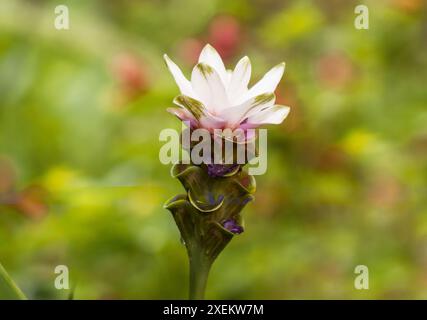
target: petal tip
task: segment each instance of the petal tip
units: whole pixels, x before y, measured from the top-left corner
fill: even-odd
[[[249,57],[248,56],[244,56],[241,60],[241,64],[242,62],[244,66],[246,68],[251,68],[251,61]]]
[[[241,58],[241,61],[246,62],[244,63],[249,62],[250,62],[250,58],[247,56],[245,56]]]
[[[284,62],[282,62],[278,64],[274,67],[280,69],[284,69],[282,70],[284,71],[286,67],[286,63]]]
[[[207,43],[202,50],[212,50],[216,52],[216,49],[209,43]]]
[[[167,66],[169,67],[169,63],[171,60],[167,54],[165,54],[167,53],[163,54],[163,58]]]

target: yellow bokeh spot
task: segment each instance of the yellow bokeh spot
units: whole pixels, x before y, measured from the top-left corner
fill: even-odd
[[[352,131],[346,135],[342,142],[343,149],[349,154],[355,156],[360,155],[366,152],[372,145],[376,138],[374,134],[370,132],[363,130],[359,130]]]
[[[151,186],[142,187],[131,194],[128,198],[128,205],[131,210],[136,213],[143,216],[147,216],[154,212],[159,206],[162,202],[160,195],[161,194],[159,188],[151,185]]]
[[[51,191],[63,191],[70,187],[74,183],[75,183],[78,177],[78,173],[74,170],[70,168],[63,166],[54,167],[48,171],[43,180],[46,188]]]

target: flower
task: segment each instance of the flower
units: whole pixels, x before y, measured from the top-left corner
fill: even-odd
[[[226,229],[231,232],[235,234],[239,234],[243,232],[244,230],[244,228],[238,224],[237,223],[234,219],[229,219],[225,221],[224,221],[223,225],[225,229]]]
[[[220,164],[207,164],[207,171],[210,177],[222,177],[231,174],[231,175],[236,172],[239,168],[239,165],[237,164],[224,165]]]
[[[183,121],[188,121],[192,127],[208,129],[211,133],[215,129],[243,129],[256,128],[265,124],[280,124],[288,115],[290,108],[286,106],[275,105],[275,96],[274,92],[285,70],[285,64],[281,63],[267,72],[261,80],[248,90],[248,85],[251,74],[251,64],[249,58],[245,56],[237,64],[233,71],[226,69],[220,55],[209,43],[203,49],[199,57],[198,63],[193,69],[190,81],[185,77],[179,67],[165,54],[164,59],[180,90],[181,94],[174,99],[174,103],[179,108],[171,108],[167,110]]]

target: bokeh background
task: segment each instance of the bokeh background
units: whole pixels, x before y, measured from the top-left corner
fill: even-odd
[[[251,57],[254,81],[272,66],[286,60],[287,70],[277,92],[279,103],[291,106],[291,113],[282,125],[269,128],[268,173],[257,178],[256,200],[244,209],[246,232],[235,238],[214,265],[208,285],[207,299],[427,298],[427,6],[424,0],[400,0],[364,1],[370,13],[370,30],[356,30],[354,25],[356,1],[213,0],[95,1],[78,0],[42,1],[5,0],[0,2],[0,260],[29,298],[65,299],[71,292],[54,289],[55,265],[68,265],[75,299],[185,299],[187,295],[187,258],[172,217],[162,206],[166,199],[183,191],[177,180],[170,178],[170,167],[162,165],[158,159],[160,131],[166,127],[180,129],[180,122],[165,111],[179,91],[161,58],[167,52],[188,76],[201,48],[209,41],[222,55],[230,68],[244,55]],[[59,31],[54,28],[54,8],[61,3],[69,6],[70,31]],[[354,289],[355,266],[364,264],[369,268],[370,290]],[[0,299],[9,293],[0,290]]]

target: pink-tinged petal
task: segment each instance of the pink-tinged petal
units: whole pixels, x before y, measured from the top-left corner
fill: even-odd
[[[251,88],[249,89],[244,98],[247,99],[258,95],[263,93],[270,92],[274,92],[283,75],[285,68],[285,63],[281,63],[273,68],[264,75],[264,77]]]
[[[251,141],[255,139],[256,137],[256,130],[245,130],[245,133],[246,141]],[[249,127],[248,129],[250,129]]]
[[[200,54],[198,63],[203,63],[208,65],[215,69],[222,81],[224,85],[224,86],[228,83],[227,80],[227,74],[226,69],[222,60],[222,59],[218,53],[215,48],[214,48],[209,44],[207,44],[203,49]]]
[[[207,111],[203,103],[195,99],[185,95],[180,95],[176,97],[175,97],[173,101],[173,103],[179,106],[190,113],[196,120],[200,120],[200,119],[206,112]]]
[[[192,98],[184,95],[180,95],[175,98],[173,102],[191,115],[200,125],[200,126],[208,129],[223,128],[226,123],[224,119],[211,114],[205,107],[202,102]]]
[[[228,100],[224,86],[217,72],[213,68],[208,65],[203,63],[198,63],[194,68],[192,74],[191,80],[192,86],[195,92],[200,99],[204,104],[209,111],[214,114],[221,111],[221,110],[230,106]]]
[[[289,113],[290,109],[288,106],[275,105],[275,106],[270,107],[259,112],[247,118],[247,119],[245,124],[247,128],[254,127],[265,124],[279,124],[286,118]]]
[[[200,126],[207,129],[211,131],[215,129],[224,129],[227,123],[225,120],[219,117],[213,115],[209,113],[208,112],[205,116],[200,119]]]
[[[247,92],[248,88],[248,84],[250,80],[251,74],[251,64],[249,59],[246,55],[238,62],[232,74],[229,86],[228,85],[227,93],[229,98],[232,103],[238,101],[239,97],[243,95]]]
[[[196,127],[198,124],[198,122],[194,117],[188,110],[181,108],[167,108],[167,111],[172,114],[174,115],[183,122],[186,121],[190,122],[190,126],[192,127]]]
[[[232,107],[220,113],[220,116],[227,120],[229,127],[233,128],[239,125],[242,120],[266,108],[273,106],[275,101],[275,97],[274,93],[265,93],[252,98],[237,106]]]
[[[190,96],[194,96],[194,92],[191,83],[183,74],[179,67],[165,54],[164,56],[163,56],[167,66],[175,80],[175,81],[179,88],[182,94]]]

